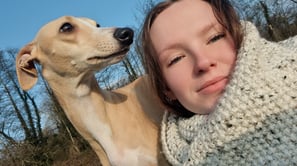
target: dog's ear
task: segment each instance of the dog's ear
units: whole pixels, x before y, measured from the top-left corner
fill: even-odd
[[[32,55],[32,51],[34,47],[34,45],[35,44],[31,43],[22,48],[19,52],[16,58],[16,70],[17,76],[20,86],[23,90],[28,90],[32,88],[36,83],[38,79],[38,76],[37,71],[34,64],[34,59],[35,61],[36,57]]]

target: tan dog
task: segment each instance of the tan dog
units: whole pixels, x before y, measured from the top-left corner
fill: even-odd
[[[39,32],[33,41],[20,50],[16,59],[16,63],[17,73],[20,85],[25,90],[30,89],[37,81],[37,72],[34,66],[34,62],[38,62],[42,67],[42,75],[48,82],[55,94],[69,119],[78,131],[90,144],[100,159],[103,165],[134,166],[164,165],[161,163],[157,163],[158,147],[158,125],[162,116],[162,109],[152,93],[146,82],[146,78],[141,78],[125,87],[112,91],[106,91],[99,88],[94,75],[94,71],[98,71],[109,65],[119,62],[126,55],[130,45],[133,41],[133,31],[128,28],[102,28],[98,27],[95,21],[85,18],[77,18],[69,16],[65,16],[51,22],[44,26]]]

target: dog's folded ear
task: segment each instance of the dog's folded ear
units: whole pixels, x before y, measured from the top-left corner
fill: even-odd
[[[19,52],[16,58],[16,70],[17,76],[20,86],[23,90],[28,90],[32,88],[36,83],[38,79],[38,76],[37,71],[34,64],[35,56],[31,55],[34,45],[35,44],[31,43],[22,48]]]

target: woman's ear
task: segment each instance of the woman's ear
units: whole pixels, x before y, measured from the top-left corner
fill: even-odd
[[[166,90],[164,92],[165,96],[170,100],[168,101],[172,101],[177,99],[174,93],[167,87],[166,86]]]

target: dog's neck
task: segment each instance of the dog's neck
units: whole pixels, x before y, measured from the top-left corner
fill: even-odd
[[[47,78],[47,80],[53,90],[65,112],[67,116],[74,126],[88,141],[99,142],[104,149],[108,155],[110,162],[116,165],[121,165],[132,162],[137,163],[137,162],[132,160],[138,160],[139,156],[137,155],[144,155],[140,156],[147,161],[154,162],[154,158],[150,156],[146,157],[139,149],[135,147],[131,149],[129,149],[118,144],[115,139],[115,135],[113,127],[116,127],[113,121],[110,120],[108,114],[111,112],[106,112],[106,107],[108,107],[105,102],[107,96],[112,97],[119,99],[119,95],[114,95],[114,93],[110,93],[100,89],[94,75],[88,76],[82,76],[75,78],[59,78],[59,81],[55,81],[56,79],[51,78]],[[62,91],[57,91],[58,88]],[[126,115],[129,116],[128,111]],[[93,131],[91,133],[87,131]],[[152,136],[153,138],[158,136]]]
[[[58,73],[44,69],[43,71],[43,75],[49,84],[50,86],[57,96],[57,97],[61,96],[60,99],[66,98],[62,96],[67,96],[67,97],[71,96],[71,98],[79,98],[85,96],[89,96],[92,91],[99,91],[99,87],[96,80],[94,74],[91,72],[85,73],[79,74],[81,75],[68,76],[62,75]],[[58,91],[58,89],[60,90],[62,91]]]
[[[70,119],[71,121],[75,120],[77,119],[71,119],[72,118],[71,114],[75,112],[75,114],[80,114],[80,113],[84,114],[85,111],[90,111],[103,114],[98,118],[104,121],[105,117],[105,109],[101,107],[104,106],[104,100],[101,94],[102,89],[100,89],[93,73],[82,74],[78,76],[72,77],[67,77],[52,73],[48,75],[44,72],[44,76],[57,98],[59,102]],[[83,108],[85,110],[79,110]],[[78,115],[74,117],[79,117]],[[76,122],[73,124],[77,124]],[[100,107],[97,106],[100,105]]]
[[[95,75],[82,75],[74,77],[66,77],[51,73],[49,78],[48,74],[44,74],[45,79],[46,79],[58,100],[66,114],[69,119],[80,132],[84,132],[85,129],[82,128],[89,124],[83,124],[86,122],[91,121],[91,119],[86,119],[87,116],[93,116],[96,120],[106,124],[108,124],[107,116],[105,110],[104,105],[104,100],[101,94],[100,96],[101,91],[94,76]],[[97,131],[103,134],[106,130],[106,128],[102,128],[102,131]],[[91,129],[86,131],[92,131]],[[92,124],[89,125],[92,126]]]

